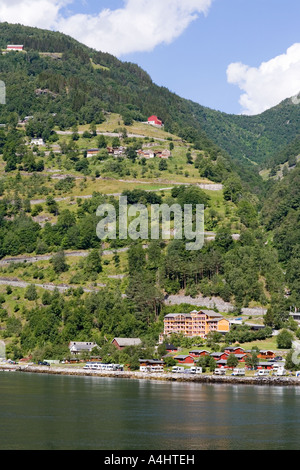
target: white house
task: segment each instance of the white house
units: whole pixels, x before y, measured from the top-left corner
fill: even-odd
[[[137,153],[138,157],[143,158],[149,159],[153,159],[155,156],[155,152],[154,152],[150,150],[148,151],[139,150],[135,153]]]
[[[83,352],[91,352],[93,349],[98,347],[99,346],[95,343],[91,342],[70,342],[69,347],[70,353],[74,355],[77,355]]]
[[[101,149],[95,148],[93,149],[88,149],[87,152],[87,158],[92,158],[93,156],[97,156],[100,150]]]
[[[149,117],[147,122],[148,122],[149,125],[151,125],[159,127],[163,127],[163,122],[159,119],[157,119],[159,118],[155,115]]]
[[[44,146],[45,144],[42,138],[36,138],[31,140],[31,145]]]

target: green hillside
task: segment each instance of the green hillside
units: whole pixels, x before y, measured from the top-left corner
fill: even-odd
[[[101,345],[116,336],[142,337],[146,344],[155,345],[163,327],[163,316],[172,309],[186,309],[190,306],[168,306],[165,301],[166,296],[217,299],[221,311],[230,318],[241,314],[244,308],[270,309],[266,324],[279,328],[291,326],[286,312],[297,300],[295,275],[297,264],[287,271],[286,266],[293,259],[286,249],[290,239],[286,228],[298,223],[298,166],[280,183],[274,180],[263,181],[258,163],[266,162],[295,141],[299,108],[286,102],[260,116],[231,116],[204,108],[155,85],[147,74],[136,65],[122,62],[110,55],[94,51],[59,33],[1,23],[0,28],[0,79],[6,83],[8,103],[0,108],[0,144],[0,333],[11,356],[17,358],[27,355],[61,357],[66,354],[68,341],[95,341]],[[190,252],[185,247],[186,240],[141,238],[136,241],[119,239],[100,242],[96,230],[101,217],[96,215],[99,204],[110,203],[118,210],[119,195],[127,196],[129,204],[144,204],[149,209],[153,204],[205,205],[205,245],[201,250]],[[164,128],[152,127],[144,122],[154,113],[164,121]],[[24,44],[25,52],[4,52],[8,43]],[[224,302],[231,304],[232,313],[223,312]],[[291,298],[286,297],[287,288],[293,292]],[[240,334],[241,342],[250,336]],[[258,316],[255,321],[263,323],[264,319]],[[294,232],[296,247],[298,232]],[[32,139],[42,139],[40,144]]]
[[[241,161],[245,160],[254,162],[264,166],[271,160],[297,137],[299,133],[300,119],[300,106],[293,103],[292,99],[287,99],[274,108],[270,109],[259,115],[253,116],[240,116],[230,115],[202,108],[194,104],[194,111],[199,122],[209,137],[213,138],[216,143],[225,150],[233,157]]]

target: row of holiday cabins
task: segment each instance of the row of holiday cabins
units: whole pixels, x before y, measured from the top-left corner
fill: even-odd
[[[210,352],[206,350],[202,350],[196,349],[189,351],[189,355],[165,356],[168,357],[173,357],[179,365],[195,366],[200,358],[208,356],[214,358],[216,362],[217,367],[222,368],[229,368],[227,363],[229,356],[233,354],[237,358],[239,363],[245,363],[247,358],[252,355],[252,351],[246,351],[240,347],[226,347],[223,352]],[[272,370],[274,365],[272,361],[276,358],[276,354],[272,351],[268,350],[263,350],[258,352],[257,357],[260,362],[259,363],[257,369],[263,369]],[[167,351],[171,352],[172,348]]]
[[[179,354],[174,356],[166,355],[159,360],[151,359],[140,359],[140,365],[146,367],[155,365],[164,366],[166,357],[173,357],[178,365],[195,366],[201,357],[209,356],[215,358],[217,368],[229,368],[227,365],[227,361],[230,355],[233,354],[237,357],[239,363],[245,363],[247,357],[251,355],[253,351],[246,351],[240,346],[233,347],[227,346],[223,352],[212,352],[202,349],[194,349],[190,351],[188,355],[181,355]],[[263,369],[272,370],[274,363],[272,362],[276,357],[275,353],[270,350],[263,350],[258,353],[257,357],[261,361],[258,365],[257,369]],[[97,344],[92,342],[70,342],[69,347],[70,353],[75,356],[85,351],[90,353],[94,348],[98,348]],[[122,350],[127,347],[132,346],[141,346],[142,342],[139,338],[113,338],[112,343],[117,349]],[[166,353],[175,353],[179,350],[171,344],[166,344]]]

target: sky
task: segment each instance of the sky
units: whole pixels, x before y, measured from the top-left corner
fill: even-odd
[[[149,73],[154,82],[185,98],[192,100],[204,106],[231,114],[256,115],[278,104],[284,99],[293,97],[293,104],[298,105],[300,101],[297,97],[300,91],[300,0],[0,0],[0,22],[5,21],[59,31],[69,35],[92,48],[113,54],[121,60],[136,63]]]

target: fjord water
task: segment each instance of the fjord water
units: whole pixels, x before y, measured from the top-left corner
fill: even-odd
[[[288,450],[300,450],[300,388],[290,387],[189,384],[107,378],[57,376],[36,374],[0,373],[0,450],[195,450]]]

